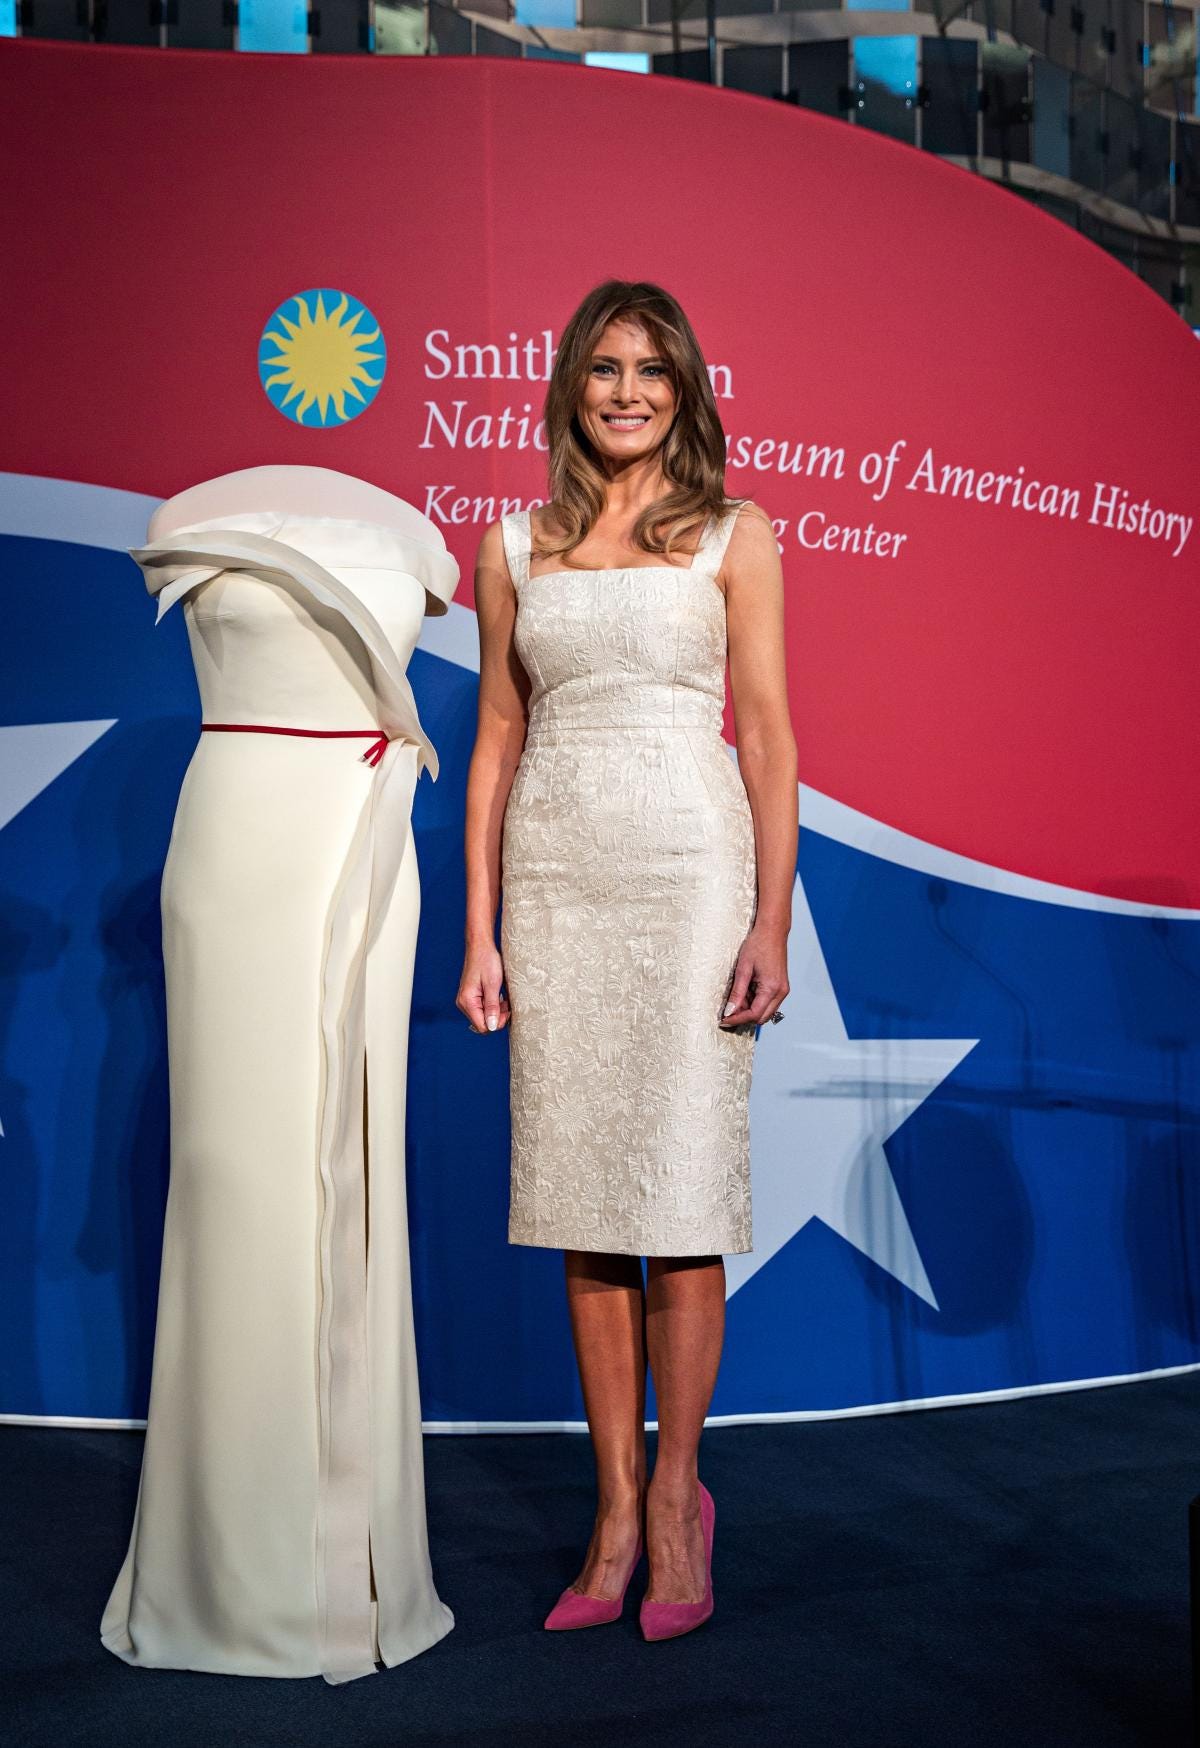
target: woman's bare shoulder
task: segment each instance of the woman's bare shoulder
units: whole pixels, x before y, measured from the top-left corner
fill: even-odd
[[[735,530],[749,523],[765,525],[769,530],[772,526],[771,519],[765,510],[753,498],[733,499],[738,508],[734,526]]]
[[[497,564],[504,566],[505,540],[503,522],[502,518],[489,523],[485,528],[478,545],[478,562],[495,568]]]
[[[779,547],[772,520],[763,508],[752,499],[744,499],[734,521],[722,568],[728,578],[747,575],[761,579],[766,574],[781,574]]]
[[[475,567],[475,583],[477,604],[480,599],[481,592],[490,588],[502,588],[505,593],[510,592],[513,586],[507,554],[502,521],[498,519],[487,525],[478,544]]]

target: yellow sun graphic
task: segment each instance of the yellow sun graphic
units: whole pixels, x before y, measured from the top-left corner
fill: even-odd
[[[366,306],[345,292],[325,288],[306,291],[289,298],[273,312],[260,338],[258,358],[260,381],[275,408],[298,424],[321,428],[344,424],[365,412],[377,394],[386,370],[386,347],[379,324]]]

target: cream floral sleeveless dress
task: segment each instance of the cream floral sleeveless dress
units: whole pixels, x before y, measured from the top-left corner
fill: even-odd
[[[518,600],[514,645],[531,681],[528,730],[503,824],[501,949],[510,1008],[511,1243],[656,1256],[713,1255],[751,1250],[748,1106],[756,1026],[721,1027],[740,947],[755,917],[757,886],[753,822],[748,797],[722,734],[727,653],[725,598],[716,577],[742,499],[722,517],[710,519],[691,563],[529,573],[531,534],[528,510],[501,518],[506,557]]]

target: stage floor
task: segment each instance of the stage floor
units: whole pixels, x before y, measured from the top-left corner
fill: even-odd
[[[633,1584],[622,1623],[578,1634],[546,1635],[540,1620],[575,1571],[590,1529],[591,1465],[588,1441],[574,1434],[426,1438],[431,1542],[439,1592],[457,1614],[453,1633],[412,1662],[344,1686],[131,1669],[101,1648],[97,1625],[128,1536],[141,1449],[141,1434],[16,1427],[0,1428],[0,1487],[6,1519],[0,1586],[5,1735],[10,1744],[198,1748],[375,1748],[460,1743],[531,1748],[696,1748],[739,1743],[821,1748],[1179,1748],[1190,1739],[1187,1504],[1200,1490],[1200,1374],[1017,1401],[805,1424],[710,1429],[702,1446],[702,1473],[717,1502],[714,1620],[690,1637],[653,1646],[642,1642],[635,1618],[645,1567]]]

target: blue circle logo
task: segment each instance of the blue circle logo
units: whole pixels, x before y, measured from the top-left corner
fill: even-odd
[[[343,425],[360,416],[376,397],[386,370],[386,346],[379,324],[366,306],[345,292],[325,288],[305,291],[286,300],[273,312],[260,338],[258,356],[260,380],[270,401],[282,415],[307,428],[325,428]]]

